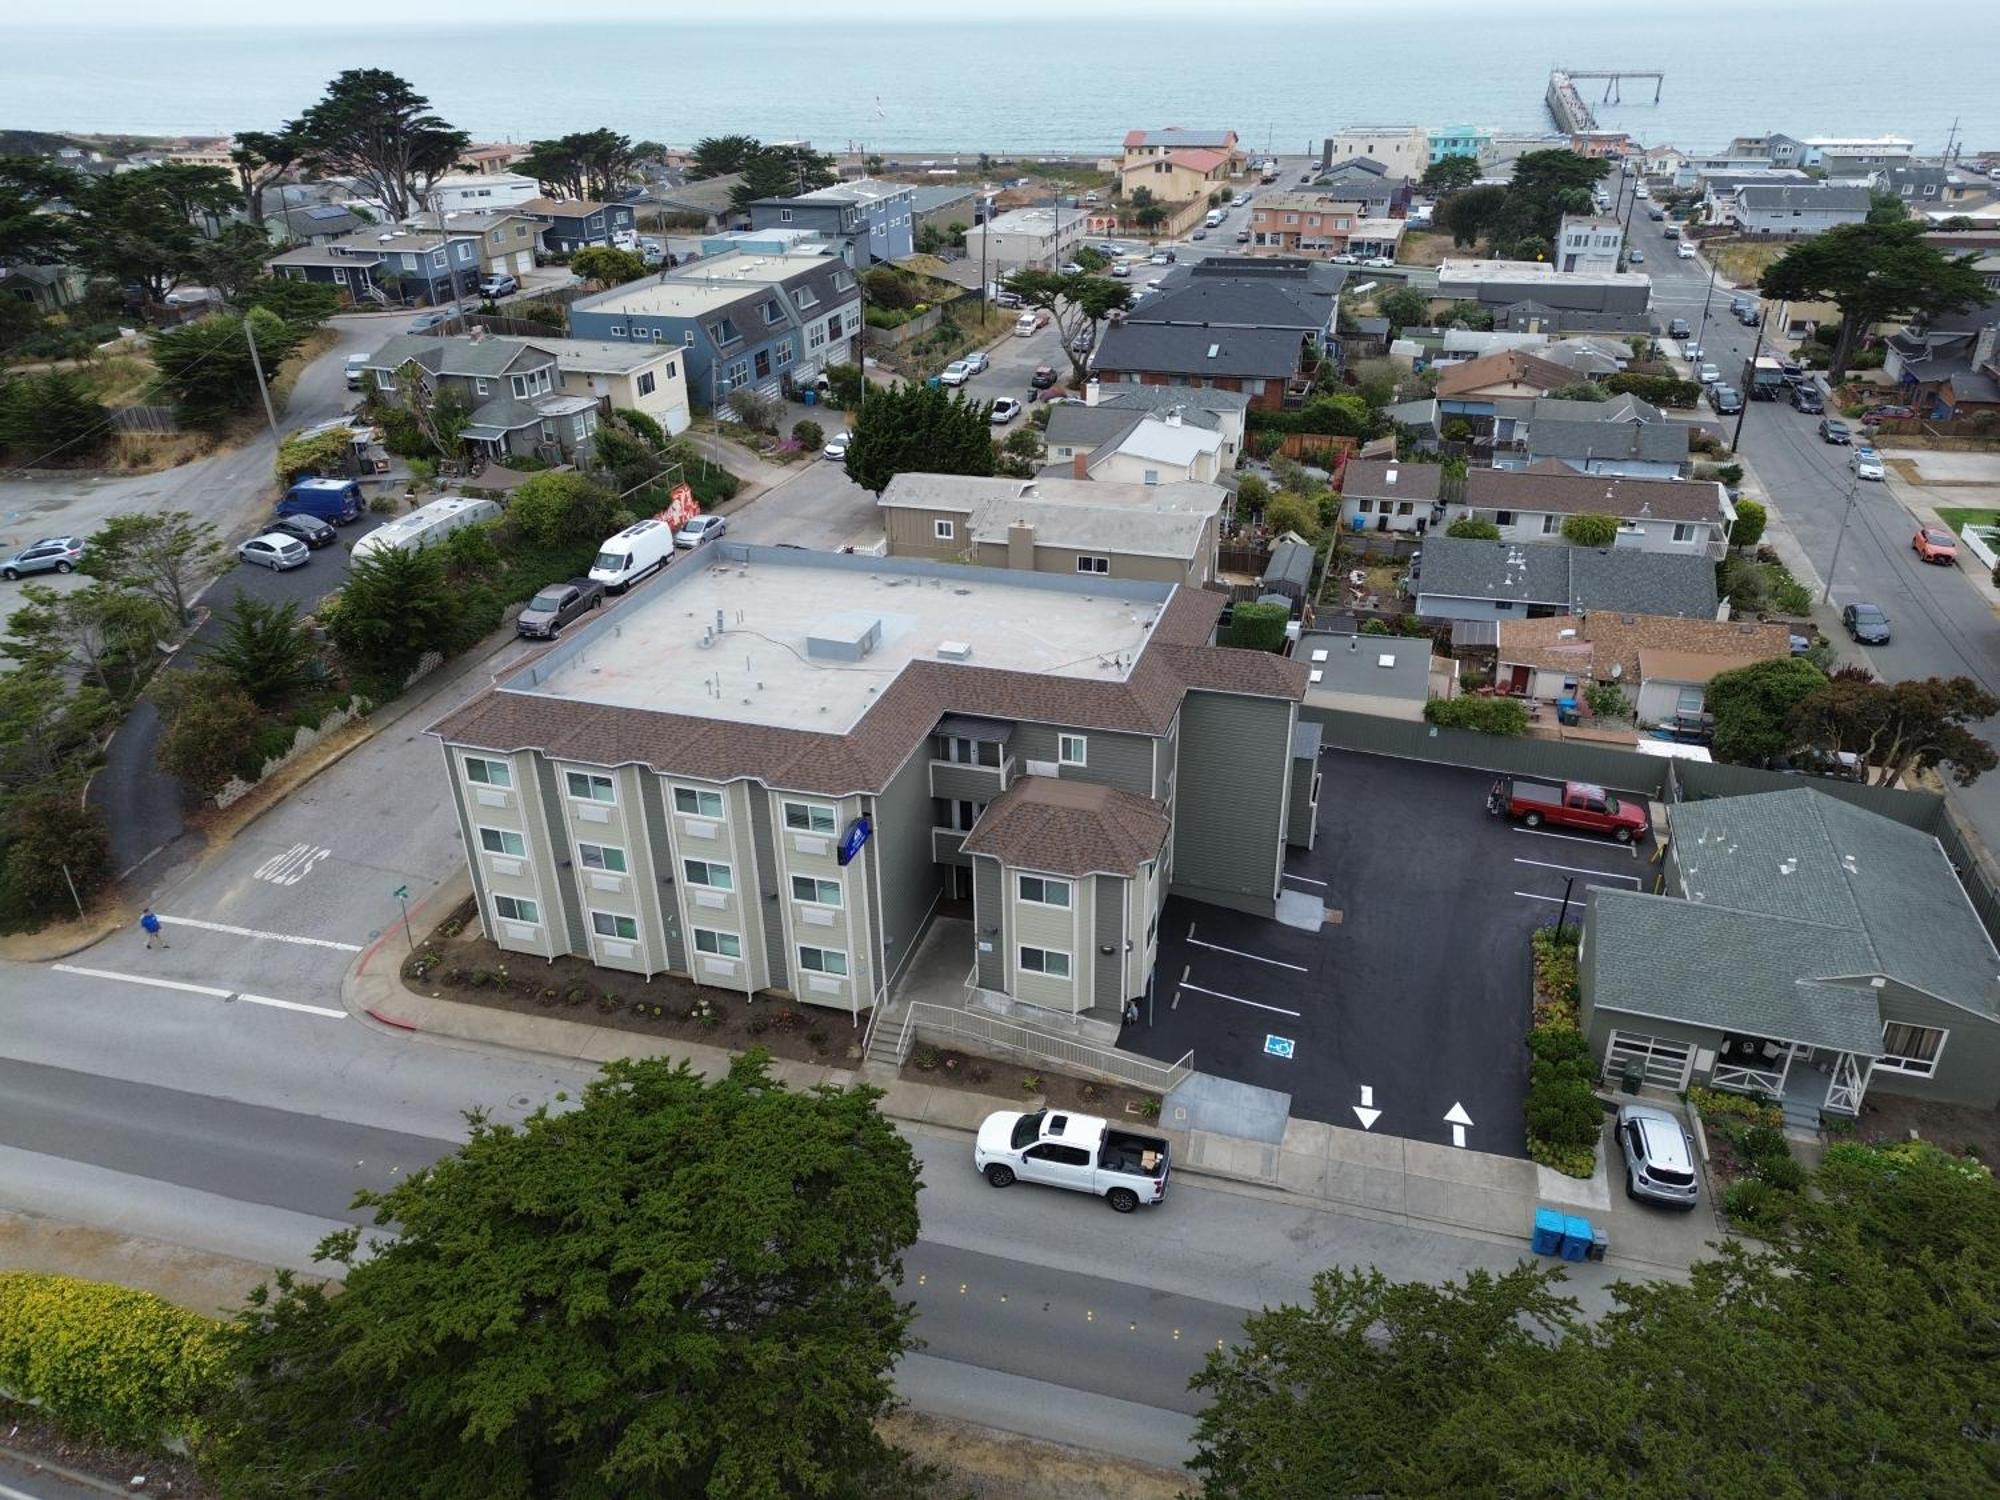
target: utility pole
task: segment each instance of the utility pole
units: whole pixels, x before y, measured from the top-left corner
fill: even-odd
[[[254,326],[251,314],[247,310],[242,320],[254,372],[274,444],[279,444],[281,440],[273,406],[261,363],[261,359],[254,333]]]
[[[977,210],[981,217],[981,302],[982,334],[984,329],[984,322],[989,310],[988,305],[991,283],[988,278],[988,253],[990,222],[990,212],[982,203]],[[984,197],[983,181],[979,196]]]
[[[1750,402],[1749,386],[1753,384],[1755,363],[1760,353],[1765,322],[1764,318],[1759,315],[1757,333],[1749,363],[1750,377],[1743,380],[1746,388],[1741,394],[1742,403],[1731,442],[1732,456],[1740,456],[1740,441]]]
[[[1842,520],[1836,539],[1836,544],[1830,561],[1821,600],[1822,605],[1829,604],[1841,548],[1857,496],[1858,486],[1858,468],[1851,473]]]

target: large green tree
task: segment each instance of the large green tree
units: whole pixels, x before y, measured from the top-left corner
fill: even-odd
[[[1761,765],[1795,748],[1799,742],[1789,720],[1795,705],[1827,684],[1826,674],[1804,658],[1783,658],[1760,662],[1715,676],[1709,683],[1706,695],[1707,709],[1714,719],[1712,750],[1718,759],[1739,764]]]
[[[6,450],[22,468],[47,462],[71,463],[91,457],[108,443],[112,435],[107,408],[97,397],[88,377],[73,371],[56,370],[41,374],[24,375],[0,385],[0,450]]]
[[[1442,157],[1428,165],[1421,177],[1419,185],[1426,192],[1442,195],[1460,191],[1472,186],[1481,177],[1481,168],[1476,159],[1470,156],[1455,154]]]
[[[570,259],[570,270],[582,281],[608,287],[638,280],[647,274],[646,262],[638,253],[611,246],[590,246],[575,252]]]
[[[740,168],[745,180],[732,189],[732,204],[738,211],[746,211],[750,202],[760,198],[787,197],[831,185],[839,179],[832,156],[816,152],[803,145],[759,145],[747,156]]]
[[[86,184],[82,177],[42,157],[0,155],[0,265],[54,263],[71,250],[72,223],[61,210],[76,198]]]
[[[254,333],[265,379],[273,378],[281,361],[297,346],[299,334],[281,318],[258,306],[241,315],[218,314],[153,334],[152,353],[158,372],[156,389],[172,403],[181,419],[191,425],[212,426],[254,408],[259,402],[257,375],[248,340]]]
[[[1858,673],[1842,672],[1797,702],[1789,714],[1788,729],[1796,741],[1826,753],[1845,752],[1857,755],[1877,783],[1890,784],[1917,771],[1947,768],[1959,786],[1968,786],[2000,762],[2000,757],[1974,726],[2000,713],[2000,701],[1968,676],[1882,682]]]
[[[698,180],[731,174],[744,170],[748,162],[762,147],[754,136],[735,134],[700,139],[695,146],[687,174],[691,179]]]
[[[92,271],[125,284],[137,284],[153,302],[162,301],[177,284],[200,271],[205,227],[218,228],[220,217],[238,206],[239,194],[230,174],[219,168],[166,164],[89,179],[74,201],[74,241],[78,258]]]
[[[1429,317],[1429,300],[1423,293],[1409,286],[1400,286],[1376,298],[1377,311],[1390,322],[1392,331],[1399,331],[1405,327],[1426,325]]]
[[[1025,306],[1047,310],[1051,314],[1066,358],[1072,366],[1072,384],[1080,389],[1088,379],[1089,347],[1094,347],[1103,320],[1113,311],[1127,309],[1132,304],[1129,283],[1086,271],[1062,273],[1031,269],[1015,272],[1006,279],[1005,286],[1021,297]],[[1089,334],[1089,346],[1081,350],[1075,346],[1082,335]]]
[[[1795,245],[1767,269],[1760,282],[1761,293],[1769,299],[1834,302],[1842,312],[1838,335],[1830,357],[1829,380],[1840,383],[1865,338],[1877,323],[1893,319],[1934,316],[1970,308],[1990,295],[1970,253],[1952,258],[1923,241],[1931,227],[1923,219],[1838,226]]]
[[[115,691],[150,654],[169,626],[165,611],[151,593],[102,582],[62,592],[45,585],[29,584],[22,587],[23,605],[7,618],[7,638],[0,645],[0,653],[31,665],[44,665],[85,675],[106,692]]]
[[[248,292],[266,279],[266,265],[272,253],[270,240],[260,224],[236,222],[223,226],[219,232],[196,246],[191,261],[192,274],[203,284],[217,288],[227,302],[240,305]]]
[[[339,310],[339,295],[331,285],[282,277],[267,277],[246,289],[240,300],[246,306],[260,307],[278,316],[300,337],[320,327]]]
[[[340,654],[359,672],[400,682],[427,652],[452,639],[459,615],[460,597],[448,579],[438,549],[378,548],[353,559],[337,597],[318,609]]]
[[[863,1087],[792,1092],[771,1079],[764,1054],[750,1053],[714,1083],[662,1058],[611,1061],[574,1107],[538,1110],[517,1128],[472,1115],[469,1142],[388,1192],[357,1195],[394,1238],[364,1254],[358,1229],[330,1235],[318,1253],[345,1277],[339,1296],[284,1278],[240,1316],[233,1388],[213,1420],[208,1469],[227,1495],[270,1500],[491,1500],[812,1496],[847,1500],[897,1492],[898,1459],[872,1425],[892,1404],[891,1366],[910,1345],[910,1310],[895,1299],[903,1253],[918,1235],[916,1160]]]
[[[628,137],[605,128],[531,142],[528,155],[515,165],[515,169],[561,191],[564,196],[574,199],[603,199],[611,196],[626,184],[638,162],[661,153],[664,148],[651,141],[632,142]]]
[[[312,640],[300,623],[295,601],[267,602],[239,592],[225,620],[223,637],[206,653],[205,664],[222,672],[262,709],[274,708],[313,679],[317,663]]]
[[[1581,156],[1564,148],[1526,153],[1517,159],[1508,185],[1505,205],[1495,229],[1495,247],[1526,258],[1549,254],[1563,215],[1593,212],[1593,189],[1610,169],[1609,161]]]
[[[908,472],[993,475],[996,459],[990,435],[990,405],[922,382],[905,382],[889,387],[869,385],[864,391],[844,465],[853,482],[879,494],[896,474]]]
[[[235,135],[231,157],[248,219],[262,233],[265,221],[265,193],[294,166],[299,150],[298,142],[288,134],[251,131],[240,131]]]
[[[1452,235],[1455,247],[1469,247],[1494,235],[1507,203],[1508,189],[1497,184],[1467,188],[1439,202],[1433,216],[1435,228]]]
[[[432,185],[454,168],[470,138],[431,111],[430,101],[393,72],[381,69],[348,69],[329,83],[322,98],[280,132],[295,146],[297,164],[321,175],[353,177],[396,221],[423,207]]]
[[[151,596],[174,624],[185,621],[197,591],[226,565],[227,553],[213,527],[184,511],[130,512],[113,517],[89,538],[80,571],[103,582]]]

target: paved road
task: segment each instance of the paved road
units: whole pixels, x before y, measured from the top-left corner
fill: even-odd
[[[108,1482],[90,1483],[74,1481],[52,1473],[28,1459],[17,1457],[10,1453],[0,1453],[0,1500],[100,1500],[103,1495],[132,1493],[124,1488],[111,1486]]]

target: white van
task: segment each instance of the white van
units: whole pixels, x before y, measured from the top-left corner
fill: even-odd
[[[349,559],[350,564],[385,550],[418,551],[465,527],[497,521],[501,515],[500,507],[494,501],[461,497],[449,497],[432,502],[359,538],[353,545]]]
[[[1040,324],[1039,316],[1033,311],[1026,311],[1020,315],[1014,328],[1014,337],[1030,337],[1038,331]]]
[[[1226,212],[1221,209],[1213,209],[1206,215],[1205,226],[1212,229],[1219,227],[1225,222]]]
[[[635,523],[605,541],[587,576],[614,593],[620,593],[666,565],[673,558],[675,550],[675,532],[665,521],[649,518]]]

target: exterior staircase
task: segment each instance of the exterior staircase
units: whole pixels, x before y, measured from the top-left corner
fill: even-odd
[[[1820,1109],[1818,1104],[1808,1099],[1787,1095],[1779,1098],[1783,1119],[1783,1131],[1789,1136],[1816,1139],[1820,1129]]]

